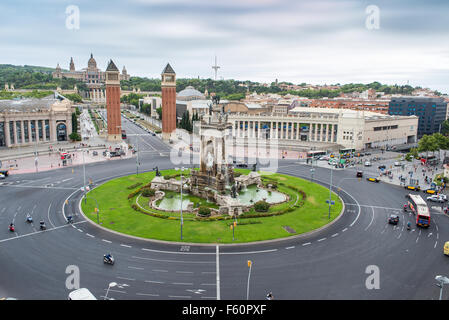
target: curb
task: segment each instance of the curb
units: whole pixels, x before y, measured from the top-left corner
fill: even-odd
[[[300,234],[292,236],[288,236],[283,238],[274,239],[232,244],[224,243],[223,244],[217,243],[199,243],[185,242],[171,241],[152,239],[135,236],[130,235],[106,228],[98,224],[86,216],[82,210],[81,204],[83,197],[79,200],[78,207],[80,212],[83,217],[92,225],[103,230],[126,238],[154,243],[172,245],[188,245],[193,246],[214,247],[218,245],[224,247],[230,247],[247,246],[280,242],[298,239],[310,236],[328,228],[338,221],[342,217],[345,210],[345,204],[342,198],[337,194],[333,192],[341,201],[343,206],[341,211],[339,215],[333,220],[317,229],[312,230],[305,233]],[[86,195],[90,192],[103,184],[112,180],[112,179],[103,182],[87,192]],[[297,178],[304,179],[299,177]]]

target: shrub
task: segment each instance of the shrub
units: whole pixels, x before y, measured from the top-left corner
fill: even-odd
[[[202,206],[201,206],[198,211],[198,214],[203,217],[209,217],[211,215],[211,211],[210,208]]]
[[[254,210],[257,212],[267,212],[269,210],[270,204],[265,201],[261,200],[261,201],[256,202],[254,206]]]
[[[73,141],[81,141],[81,136],[77,133],[76,132],[72,132],[69,136],[69,138]]]
[[[126,188],[130,190],[131,190],[136,188],[142,184],[143,183],[136,183],[128,187]]]
[[[155,195],[155,190],[147,187],[142,189],[142,196],[145,197],[151,197]]]

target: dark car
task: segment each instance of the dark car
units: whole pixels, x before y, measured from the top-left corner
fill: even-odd
[[[120,157],[120,153],[118,152],[112,151],[111,153],[110,151],[110,155],[111,159],[113,157]]]
[[[363,177],[363,172],[361,171],[357,171],[356,176],[357,177]]]
[[[381,165],[377,167],[379,168],[377,169],[383,170],[381,169],[386,169],[386,165]]]
[[[98,152],[97,151],[93,151],[93,156],[97,156],[98,154]]]
[[[399,216],[397,215],[392,214],[388,219],[388,223],[391,224],[397,225],[399,221]]]
[[[378,183],[380,180],[380,179],[373,177],[367,177],[368,182],[369,181]]]
[[[367,156],[371,155],[371,153],[369,152],[365,152],[366,157]]]

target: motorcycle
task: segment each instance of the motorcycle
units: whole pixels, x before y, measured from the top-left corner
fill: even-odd
[[[68,216],[67,219],[67,224],[69,224],[73,223],[73,219],[72,216]]]
[[[14,232],[15,230],[14,225],[11,224],[9,227],[9,231]]]
[[[104,263],[108,264],[113,265],[115,261],[112,255],[104,255],[104,260],[103,258]]]
[[[46,230],[46,226],[44,221],[41,221],[40,224],[40,229],[42,230]]]
[[[26,220],[28,223],[32,223],[33,221],[32,217],[29,215],[27,215]]]

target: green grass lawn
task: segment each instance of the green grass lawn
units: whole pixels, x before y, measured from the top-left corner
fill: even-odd
[[[279,191],[289,195],[289,201],[271,207],[269,211],[273,212],[294,205],[298,198],[298,204],[301,200],[302,196],[287,186],[291,186],[303,190],[307,196],[302,207],[297,208],[293,211],[279,216],[239,219],[235,232],[235,241],[232,240],[231,220],[217,221],[192,221],[194,214],[186,214],[183,227],[183,241],[201,243],[235,243],[248,242],[281,238],[303,233],[319,228],[337,217],[342,209],[342,203],[336,195],[332,193],[332,199],[336,202],[331,211],[331,218],[328,220],[328,204],[324,202],[329,198],[329,190],[317,184],[299,178],[278,174],[273,174],[269,177],[277,181]],[[149,183],[154,176],[154,171],[115,179],[104,184],[89,192],[86,204],[82,201],[82,208],[87,217],[96,222],[98,218],[94,212],[95,204],[94,198],[98,201],[99,207],[100,224],[109,229],[139,237],[170,241],[180,241],[180,225],[179,214],[175,213],[168,214],[173,218],[163,219],[149,216],[132,209],[130,205],[135,204],[138,196],[128,200],[128,194],[134,191],[126,188],[139,182],[143,185]],[[141,196],[138,201],[143,208],[151,210],[148,206],[148,199]],[[176,170],[164,170],[161,175],[176,174]],[[297,232],[293,234],[286,231],[283,226],[287,226]],[[250,170],[237,170],[245,175]],[[244,215],[255,212],[252,210]]]

